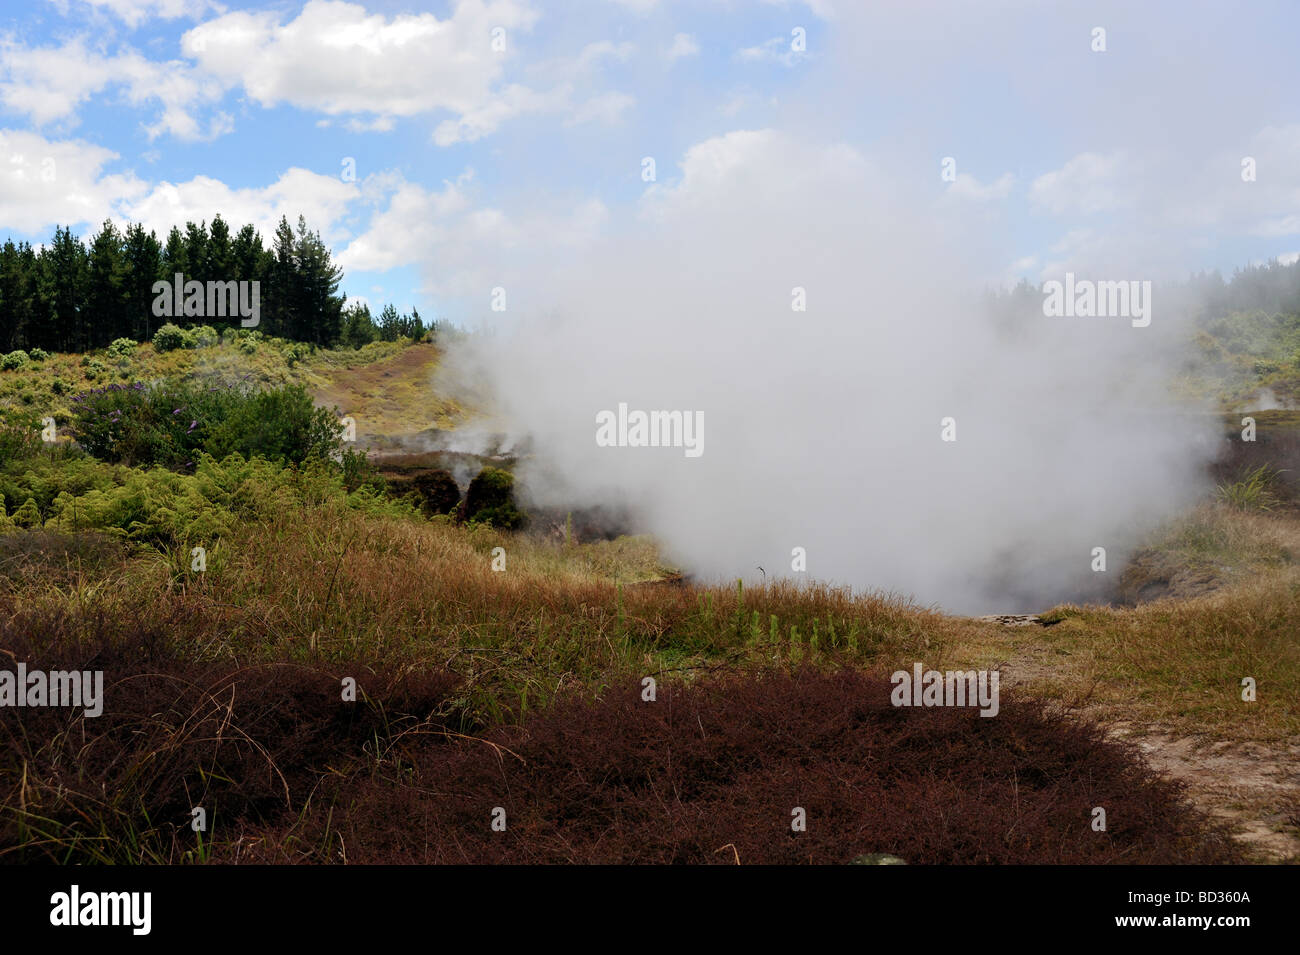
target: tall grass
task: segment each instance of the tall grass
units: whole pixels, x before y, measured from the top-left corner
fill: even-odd
[[[1274,482],[1283,471],[1265,464],[1261,464],[1247,471],[1239,480],[1218,486],[1216,492],[1219,499],[1232,506],[1244,510],[1270,510],[1278,505],[1279,499],[1272,489]]]

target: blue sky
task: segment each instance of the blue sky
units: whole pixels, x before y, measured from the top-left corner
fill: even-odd
[[[253,220],[266,234],[281,214],[305,217],[333,246],[350,295],[469,323],[484,317],[491,287],[520,289],[522,302],[543,308],[545,277],[558,268],[579,268],[588,250],[646,229],[656,203],[709,205],[710,167],[777,187],[787,176],[774,157],[836,157],[867,162],[881,189],[967,244],[969,274],[985,282],[1042,281],[1068,268],[1158,277],[1300,255],[1300,64],[1295,55],[1300,9],[1295,3],[1050,4],[995,0],[980,4],[626,0],[475,0],[461,3],[347,2],[212,3],[207,0],[30,0],[6,5],[0,17],[0,233],[40,243],[61,223],[87,233],[106,217],[165,229],[220,212],[234,225]],[[956,159],[957,182],[939,176],[946,155]],[[1254,158],[1258,178],[1243,183],[1239,163]],[[656,158],[656,183],[640,176],[645,156]],[[783,140],[807,145],[807,155],[773,146]],[[1106,30],[1106,50],[1092,50],[1097,26]],[[491,48],[496,27],[504,30],[505,51]],[[791,49],[795,30],[803,30],[806,50]],[[342,176],[347,158],[355,160],[356,180]]]

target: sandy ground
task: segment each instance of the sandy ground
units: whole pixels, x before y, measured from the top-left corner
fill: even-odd
[[[1109,724],[1115,738],[1131,739],[1143,750],[1152,766],[1187,784],[1190,797],[1201,808],[1235,825],[1238,839],[1254,851],[1263,862],[1300,862],[1300,742],[1267,744],[1205,740],[1177,736],[1152,728],[1137,728],[1120,721]]]
[[[1234,828],[1238,839],[1262,862],[1300,862],[1300,741],[1266,743],[1221,740],[1183,735],[1158,724],[1138,724],[1113,706],[1086,706],[1073,711],[1106,726],[1113,737],[1137,744],[1153,767],[1186,784],[1189,797],[1199,808],[1229,822]],[[1024,647],[999,667],[1004,687],[1049,680],[1070,662],[1057,652]],[[1031,625],[1037,620],[1031,615],[1001,615],[984,618],[1011,627]]]

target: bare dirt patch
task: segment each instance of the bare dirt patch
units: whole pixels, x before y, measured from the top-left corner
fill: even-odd
[[[1215,739],[1208,735],[1183,735],[1157,722],[1135,718],[1131,708],[1089,700],[1086,695],[1074,705],[1064,704],[1077,715],[1104,725],[1110,737],[1137,745],[1151,767],[1186,785],[1188,798],[1201,810],[1232,825],[1235,838],[1258,862],[1300,864],[1300,744],[1293,742],[1266,742]],[[1059,647],[1023,646],[999,666],[1003,687],[1077,686],[1087,681],[1088,662]],[[1008,627],[1018,624],[1000,621]]]
[[[1218,741],[1170,734],[1161,730],[1119,721],[1108,724],[1114,738],[1132,740],[1140,747],[1152,767],[1188,785],[1188,794],[1199,808],[1232,824],[1237,839],[1261,861],[1300,863],[1300,744],[1267,744],[1238,741]]]

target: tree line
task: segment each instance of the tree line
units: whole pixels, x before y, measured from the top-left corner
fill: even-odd
[[[121,231],[109,220],[86,244],[67,227],[56,227],[52,241],[37,251],[30,243],[7,241],[0,248],[0,352],[38,347],[52,352],[82,352],[104,347],[120,337],[147,342],[163,324],[209,324],[210,318],[188,319],[155,315],[155,282],[172,282],[176,273],[197,282],[258,281],[261,299],[259,330],[264,334],[324,346],[350,345],[357,348],[371,341],[421,337],[429,329],[416,311],[403,316],[390,304],[375,318],[365,304],[349,303],[337,292],[343,275],[318,233],[310,230],[300,215],[296,230],[282,217],[268,246],[252,224],[234,231],[219,214],[208,223],[187,223],[184,229],[172,227],[165,241],[136,223]]]

